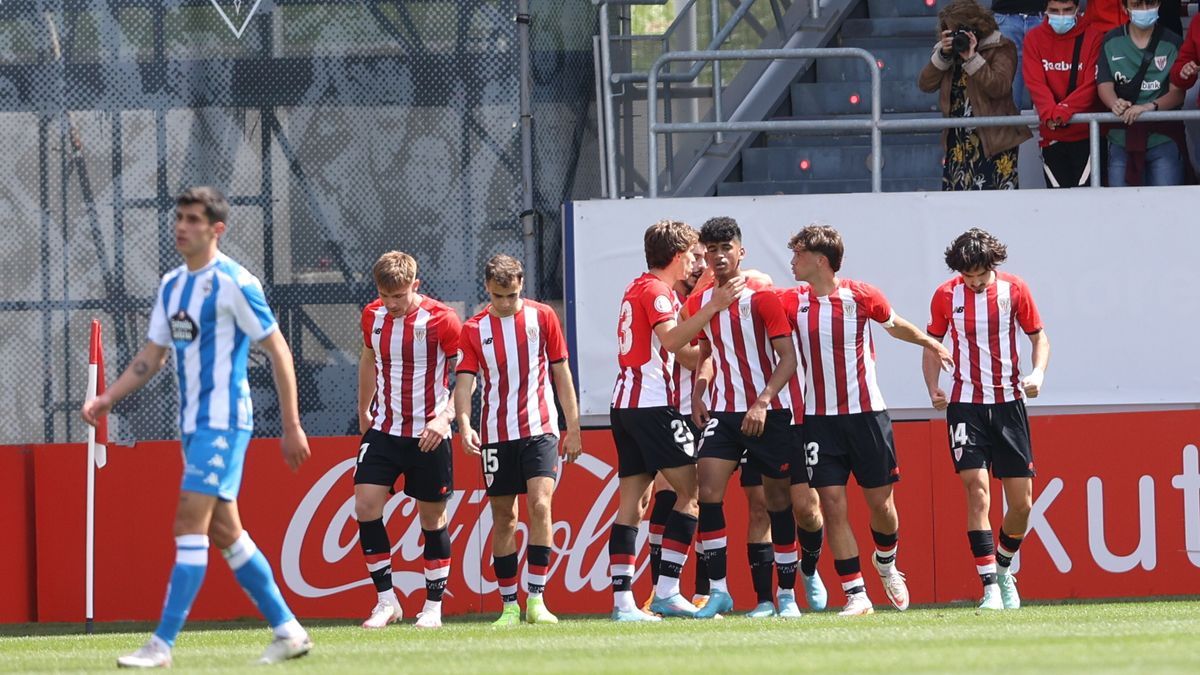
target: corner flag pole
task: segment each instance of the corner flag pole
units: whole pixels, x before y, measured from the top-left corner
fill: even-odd
[[[96,426],[87,425],[87,454],[85,572],[85,630],[88,635],[94,633],[94,554],[95,470],[106,465],[107,423],[107,416],[102,416]],[[97,320],[93,320],[91,326],[89,353],[87,400],[89,401],[105,391],[105,384],[101,330],[101,323]]]

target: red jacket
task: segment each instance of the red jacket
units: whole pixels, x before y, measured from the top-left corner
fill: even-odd
[[[1181,73],[1182,67],[1187,63],[1193,61],[1200,63],[1200,21],[1193,20],[1188,29],[1179,53],[1171,69],[1170,76],[1171,83],[1186,91],[1196,83],[1197,77],[1195,74],[1190,78],[1184,78]]]
[[[1052,120],[1059,125],[1075,114],[1097,110],[1099,103],[1095,78],[1096,67],[1103,35],[1087,23],[1080,22],[1070,31],[1062,35],[1056,34],[1045,21],[1026,34],[1023,47],[1022,72],[1040,121],[1040,146],[1045,147],[1053,141],[1076,141],[1088,138],[1088,124],[1078,123],[1050,130],[1047,123]],[[1075,42],[1080,35],[1084,36],[1081,48],[1075,89],[1067,94]]]
[[[1128,23],[1130,17],[1123,11],[1121,0],[1089,0],[1084,15],[1084,20],[1080,23],[1087,23],[1102,36],[1112,29]]]

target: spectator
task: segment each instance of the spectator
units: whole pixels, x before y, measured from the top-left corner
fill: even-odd
[[[1121,10],[1121,0],[1087,0],[1083,9],[1086,17],[1093,23],[1093,27],[1103,35],[1111,29],[1128,23],[1128,15]],[[1177,34],[1182,34],[1182,19],[1183,9],[1181,0],[1161,0],[1159,16],[1159,23],[1165,28]]]
[[[1095,110],[1098,103],[1094,76],[1102,35],[1079,20],[1079,0],[1045,0],[1046,21],[1029,32],[1024,47],[1023,71],[1040,123],[1039,142],[1047,185],[1052,188],[1066,188],[1087,185],[1093,170],[1099,171],[1099,167],[1091,167],[1090,159],[1088,125],[1080,123],[1066,124],[1074,114]]]
[[[1183,42],[1178,56],[1170,72],[1170,79],[1171,83],[1185,92],[1195,85],[1197,78],[1197,74],[1200,70],[1200,21],[1192,21]]]
[[[1084,9],[1085,19],[1093,29],[1103,35],[1115,28],[1125,25],[1128,21],[1128,17],[1121,8],[1122,0],[1087,0]]]
[[[1016,73],[1013,85],[1013,95],[1015,103],[1020,110],[1030,108],[1030,92],[1027,88],[1027,83],[1023,75],[1022,62],[1024,40],[1027,34],[1042,23],[1042,12],[1045,5],[1045,0],[993,0],[992,11],[1001,33],[1015,44],[1017,53]]]
[[[1012,95],[1012,84],[1016,69],[1017,54],[1014,43],[1001,34],[991,13],[974,0],[954,0],[939,11],[939,37],[930,59],[920,73],[918,87],[925,92],[939,91],[939,105],[945,117],[980,117],[1018,114]],[[942,187],[943,191],[999,189],[1016,189],[1018,185],[1017,161],[1019,144],[1033,136],[1025,126],[947,129],[943,137],[945,153]]]
[[[1184,181],[1183,149],[1186,145],[1182,124],[1178,122],[1155,122],[1134,124],[1143,112],[1178,108],[1184,99],[1184,90],[1170,83],[1170,71],[1180,50],[1182,37],[1157,25],[1158,0],[1122,0],[1123,7],[1130,17],[1129,25],[1111,30],[1103,39],[1097,70],[1098,93],[1103,104],[1122,119],[1125,128],[1118,125],[1107,133],[1109,150],[1108,181],[1111,186],[1140,185],[1178,185]]]

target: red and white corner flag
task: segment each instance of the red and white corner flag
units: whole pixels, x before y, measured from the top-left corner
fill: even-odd
[[[91,326],[88,374],[88,387],[86,399],[91,400],[104,392],[106,387],[104,369],[102,334],[101,323],[93,318]],[[103,468],[106,464],[107,458],[106,454],[108,423],[107,415],[103,415],[98,418],[97,426],[89,428],[88,434],[89,454],[93,454],[96,468]]]

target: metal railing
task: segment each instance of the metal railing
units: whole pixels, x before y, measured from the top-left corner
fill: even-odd
[[[873,192],[881,192],[882,144],[880,123],[881,117],[881,79],[879,63],[871,53],[861,48],[808,48],[800,49],[746,50],[668,52],[657,59],[649,71],[647,95],[648,136],[647,197],[658,197],[658,133],[684,132],[688,133],[799,130],[828,131],[865,131],[871,134],[871,168]],[[820,58],[859,58],[866,62],[871,75],[871,119],[835,120],[783,120],[747,122],[721,121],[719,111],[714,109],[714,122],[660,123],[656,121],[658,92],[659,71],[663,65],[676,61],[766,60],[813,59]]]
[[[598,126],[598,141],[603,159],[601,173],[605,196],[612,199],[618,197],[618,147],[613,85],[628,86],[649,81],[649,73],[635,72],[615,73],[613,69],[612,46],[613,41],[661,41],[663,53],[669,52],[671,38],[679,30],[688,12],[696,11],[697,0],[687,0],[677,9],[675,17],[663,33],[654,35],[611,35],[609,6],[665,5],[669,0],[592,0],[592,4],[599,7],[599,39],[595,47],[598,52],[596,71],[600,79],[598,96],[602,99],[598,111],[603,120]],[[710,0],[712,35],[706,50],[715,51],[727,42],[758,0],[740,0],[727,20],[722,23],[719,19],[720,0]],[[671,98],[670,83],[693,83],[703,70],[704,62],[698,62],[683,72],[662,74],[657,81],[667,85],[664,96],[667,101]],[[711,91],[714,114],[717,119],[723,117],[723,105],[722,94],[723,80],[719,61],[714,61]],[[778,28],[782,32],[780,0],[769,0]],[[820,0],[809,0],[811,19],[820,19]],[[716,135],[717,142],[721,142],[721,135],[719,131]],[[670,153],[670,140],[667,144]]]
[[[880,71],[876,58],[868,51],[858,48],[795,49],[667,52],[658,58],[651,69],[648,79],[647,131],[648,135],[647,198],[658,197],[658,134],[685,133],[755,132],[797,131],[801,132],[864,131],[871,134],[871,192],[882,192],[882,134],[886,132],[938,131],[952,128],[972,128],[1014,126],[1038,127],[1040,120],[1035,114],[961,118],[887,119],[882,114]],[[766,120],[762,121],[722,121],[718,115],[713,122],[691,122],[673,123],[657,121],[657,88],[661,66],[673,61],[782,60],[803,58],[860,58],[868,62],[871,75],[871,110],[869,119]],[[1101,179],[1098,160],[1100,153],[1100,123],[1121,123],[1121,118],[1110,112],[1076,113],[1067,123],[1087,123],[1089,127],[1089,153],[1092,168],[1089,186],[1101,187]],[[1200,120],[1200,110],[1173,110],[1142,113],[1137,122]]]

